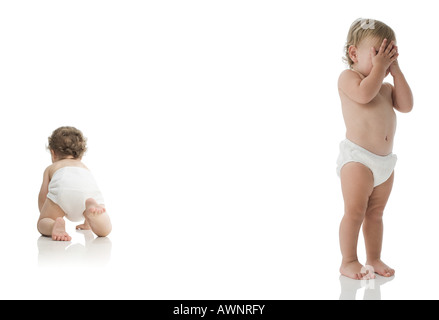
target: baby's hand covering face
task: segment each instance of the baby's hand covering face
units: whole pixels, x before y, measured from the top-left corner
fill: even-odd
[[[387,72],[389,72],[391,64],[398,58],[397,48],[392,40],[389,44],[387,39],[384,39],[378,51],[373,46],[371,49],[372,65],[375,67],[380,67]]]

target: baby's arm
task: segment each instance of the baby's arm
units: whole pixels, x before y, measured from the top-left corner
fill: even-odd
[[[392,62],[396,60],[398,55],[397,51],[392,42],[387,46],[387,39],[384,39],[378,52],[372,47],[370,52],[372,59],[372,69],[369,75],[363,79],[355,72],[347,70],[342,73],[339,79],[339,88],[353,100],[361,104],[366,104],[376,97],[381,88],[383,80],[386,76],[386,72]]]
[[[49,168],[51,167],[48,167],[44,172],[43,176],[43,180],[39,195],[38,199],[38,203],[40,214],[42,209],[42,208],[46,200],[48,192],[48,186],[50,181],[49,174]]]
[[[384,80],[385,73],[379,72],[378,68],[373,68],[371,72],[368,76],[363,79],[361,79],[360,75],[355,72],[351,70],[344,70],[340,76],[338,85],[341,90],[351,99],[356,102],[361,104],[365,104],[369,103],[372,99],[376,97],[382,85],[382,81]]]
[[[390,67],[390,72],[394,79],[394,85],[392,93],[393,100],[393,104],[395,109],[401,112],[406,113],[411,111],[413,107],[413,96],[410,87],[407,82],[400,68],[397,60],[392,63]]]

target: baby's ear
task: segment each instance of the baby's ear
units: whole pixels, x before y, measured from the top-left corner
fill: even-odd
[[[352,45],[348,48],[348,52],[351,59],[354,63],[357,63],[358,62],[357,55],[357,48],[354,46]]]

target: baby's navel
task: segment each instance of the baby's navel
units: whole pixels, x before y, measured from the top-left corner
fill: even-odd
[[[386,135],[385,140],[388,141],[388,137]]]

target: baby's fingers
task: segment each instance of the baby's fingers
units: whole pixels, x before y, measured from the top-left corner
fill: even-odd
[[[380,47],[379,52],[380,53],[384,53],[384,52],[386,48],[387,43],[387,39],[384,39]]]
[[[395,55],[398,55],[398,51],[396,47],[392,47],[394,48],[390,51],[389,55],[392,57]]]
[[[394,48],[394,41],[391,41],[387,47],[385,51],[386,54],[388,54],[392,52]]]

